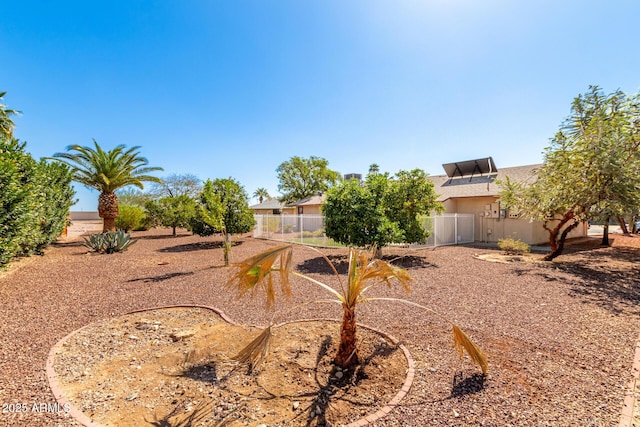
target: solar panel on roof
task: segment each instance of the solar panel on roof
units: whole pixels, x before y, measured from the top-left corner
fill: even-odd
[[[442,165],[449,178],[457,176],[463,177],[468,175],[472,176],[477,173],[481,175],[497,172],[497,169],[491,156],[486,158],[478,159],[444,164]]]

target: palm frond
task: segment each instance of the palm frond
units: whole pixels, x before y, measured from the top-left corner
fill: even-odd
[[[249,291],[255,291],[257,285],[261,285],[266,294],[266,304],[267,308],[271,308],[275,301],[275,295],[272,272],[277,270],[280,274],[280,279],[282,291],[288,295],[290,292],[289,274],[291,270],[292,262],[292,245],[283,245],[265,251],[251,257],[241,262],[237,267],[237,271],[230,279],[227,283],[228,286],[235,288],[239,291],[239,295],[243,296]],[[277,260],[280,263],[276,266]]]
[[[465,332],[455,325],[453,325],[454,344],[461,357],[463,357],[463,349],[466,350],[469,355],[474,362],[479,365],[483,373],[486,373],[488,368],[488,363],[486,355],[483,352],[470,338]]]
[[[397,280],[402,286],[405,291],[410,291],[409,283],[412,279],[406,270],[402,269],[384,261],[377,259],[373,259],[375,252],[375,247],[370,251],[358,251],[352,248],[349,250],[349,260],[348,285],[346,298],[348,306],[353,306],[364,299],[363,294],[371,287],[380,282],[385,282],[390,288],[393,280]],[[364,286],[370,281],[375,281],[368,286]]]
[[[246,346],[236,355],[231,358],[241,363],[250,363],[250,370],[253,370],[265,357],[268,351],[271,337],[271,325],[262,331],[259,335]]]

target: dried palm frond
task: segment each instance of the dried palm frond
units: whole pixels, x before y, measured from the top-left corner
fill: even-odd
[[[267,308],[271,308],[275,300],[275,295],[272,272],[277,270],[280,274],[281,289],[286,295],[290,295],[290,289],[289,274],[291,270],[292,262],[292,245],[283,245],[267,250],[251,257],[241,262],[237,267],[237,272],[232,276],[228,282],[228,286],[238,289],[240,297],[244,295],[249,291],[256,291],[256,286],[260,284],[266,295],[266,304]]]
[[[472,341],[468,335],[455,325],[453,325],[454,344],[461,357],[463,357],[463,349],[466,350],[469,355],[474,362],[479,365],[484,375],[487,371],[488,367],[487,357],[479,347]]]
[[[370,287],[381,281],[386,283],[390,287],[393,279],[397,280],[402,286],[405,291],[410,291],[409,283],[412,279],[406,270],[392,265],[384,261],[377,259],[372,259],[376,249],[369,251],[363,251],[359,252],[352,248],[349,250],[349,261],[348,292],[347,299],[351,306],[363,299],[363,293]],[[365,284],[373,279],[377,282],[365,287]]]
[[[262,331],[259,335],[240,351],[237,355],[232,357],[232,359],[242,363],[250,362],[250,370],[253,370],[265,357],[269,347],[271,336],[271,325]]]

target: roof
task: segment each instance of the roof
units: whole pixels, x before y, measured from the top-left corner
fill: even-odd
[[[505,180],[508,176],[511,181],[529,183],[534,181],[536,172],[542,165],[540,164],[503,168],[498,171],[489,174],[452,178],[446,175],[428,176],[434,184],[436,194],[438,194],[438,201],[444,201],[452,198],[498,196],[501,189],[495,182],[497,180]]]
[[[309,206],[316,206],[324,204],[326,197],[325,193],[320,193],[313,195],[291,203],[286,205],[286,207]]]
[[[285,205],[277,199],[273,198],[275,199],[270,199],[265,201],[262,203],[250,206],[250,209],[282,209]]]

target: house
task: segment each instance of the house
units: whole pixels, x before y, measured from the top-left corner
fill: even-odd
[[[318,193],[307,197],[292,203],[286,205],[286,207],[294,209],[296,214],[301,215],[305,215],[309,214],[320,215],[322,214],[321,207],[324,204],[326,197],[325,193],[319,192]]]
[[[519,239],[528,244],[538,244],[548,242],[548,232],[542,227],[542,223],[519,218],[500,205],[499,194],[501,190],[495,181],[509,179],[516,182],[529,183],[534,182],[536,178],[536,171],[543,165],[537,164],[497,169],[492,158],[488,158],[444,164],[446,175],[430,176],[435,188],[438,199],[445,207],[444,213],[474,214],[474,240],[482,242],[496,242],[500,239],[511,237]],[[583,223],[571,232],[568,237],[579,237],[587,235],[588,223]]]
[[[253,210],[255,215],[270,215],[291,214],[295,214],[297,210],[293,207],[286,206],[281,202],[275,198],[271,198],[258,204],[248,207]]]

